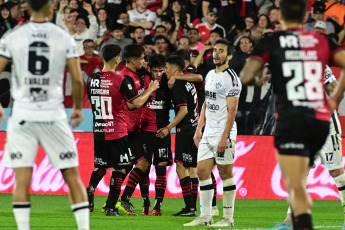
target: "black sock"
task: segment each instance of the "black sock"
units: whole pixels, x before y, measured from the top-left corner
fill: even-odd
[[[186,177],[181,179],[180,178],[180,183],[184,200],[186,207],[184,208],[188,209],[190,209],[192,208],[192,204],[191,187],[191,180],[189,176]]]
[[[300,214],[302,215],[295,216],[293,219],[293,229],[296,230],[311,230],[313,229],[312,224],[312,219],[310,214]]]
[[[149,191],[150,181],[149,174],[150,170],[148,168],[148,170],[142,178],[140,182],[139,183],[141,194],[142,197],[144,202],[144,205],[150,205],[149,195]]]
[[[144,175],[144,173],[141,169],[137,168],[134,168],[130,173],[128,177],[128,180],[124,191],[121,197],[121,201],[128,202],[130,202],[129,201],[131,197],[134,192],[137,185],[140,181]]]
[[[122,178],[122,172],[118,171],[113,171],[112,174],[110,181],[110,189],[107,201],[107,207],[110,208],[115,208],[115,205],[119,197],[121,190],[121,186],[123,181]]]
[[[214,175],[212,171],[211,173],[212,183],[213,184],[214,194],[212,201],[212,206],[218,206],[216,205],[217,189],[217,183]]]
[[[94,188],[96,188],[98,185],[100,181],[105,175],[107,171],[107,169],[103,168],[95,168],[92,173],[90,179],[89,185],[93,187]]]
[[[166,188],[167,183],[166,176],[166,167],[164,166],[158,166],[155,168],[156,172],[156,176],[157,176],[155,184],[155,193],[156,191],[155,200],[155,204],[154,209],[159,210],[160,210],[163,200]]]
[[[198,191],[199,182],[198,178],[191,178],[191,182],[192,186],[191,190],[192,198],[192,209],[193,207],[196,211],[196,205],[197,201]]]

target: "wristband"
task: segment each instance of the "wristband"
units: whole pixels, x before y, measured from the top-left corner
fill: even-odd
[[[170,130],[168,126],[164,127],[168,129],[168,132],[170,132]]]

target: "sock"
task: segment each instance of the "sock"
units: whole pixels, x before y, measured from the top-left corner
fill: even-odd
[[[312,225],[312,221],[311,216],[310,214],[302,214],[298,216],[295,216],[293,219],[293,229],[296,230],[311,230],[313,229]]]
[[[334,177],[334,180],[338,188],[339,196],[340,194],[341,204],[343,208],[343,212],[345,216],[345,175],[344,173],[336,177]]]
[[[154,209],[159,210],[160,210],[161,206],[164,196],[166,188],[167,183],[166,174],[166,167],[164,166],[158,166],[155,168],[156,172],[156,176],[157,176],[155,184],[155,189],[156,193],[155,198],[155,204]]]
[[[71,205],[71,209],[72,209],[77,223],[78,229],[79,230],[88,230],[90,229],[89,220],[89,204],[86,200],[85,202],[83,202]]]
[[[30,202],[14,202],[12,203],[13,207],[13,211],[17,226],[18,230],[29,230],[30,228],[30,216],[31,206]]]
[[[212,199],[214,191],[213,186],[212,179],[210,178],[206,180],[200,180],[200,209],[201,213],[200,216],[203,217],[211,218],[212,216],[212,211],[211,213],[212,207]]]
[[[144,175],[144,173],[141,169],[137,168],[134,168],[130,173],[128,177],[128,180],[124,191],[121,197],[121,201],[128,202],[130,202],[129,201],[131,197],[134,192],[137,185],[140,181]]]
[[[214,175],[212,171],[211,173],[212,183],[213,183],[214,195],[212,201],[212,206],[218,206],[216,205],[217,189],[217,183]]]
[[[181,179],[180,178],[180,183],[182,191],[182,193],[186,207],[184,208],[188,209],[190,209],[192,208],[192,204],[191,187],[191,180],[189,176],[186,177]]]
[[[118,171],[113,171],[112,174],[110,181],[110,188],[107,201],[107,207],[110,208],[114,209],[117,201],[119,197],[121,191],[121,187],[123,180],[122,178],[123,174],[122,172]]]
[[[231,178],[229,179],[223,180],[223,217],[231,219],[233,219],[234,207],[236,192],[236,186],[233,178]]]
[[[191,186],[192,202],[192,208],[196,210],[196,206],[198,193],[199,182],[198,178],[191,178],[191,182],[192,188]]]
[[[150,205],[149,194],[150,179],[149,176],[150,169],[148,169],[148,170],[143,177],[139,183],[141,194],[142,197],[144,202],[144,205]]]
[[[105,175],[107,171],[105,170],[107,169],[101,168],[95,168],[92,173],[90,179],[89,185],[93,187],[94,188],[96,188],[101,180]]]

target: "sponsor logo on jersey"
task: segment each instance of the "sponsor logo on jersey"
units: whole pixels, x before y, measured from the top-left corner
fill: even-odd
[[[286,143],[279,145],[280,150],[281,149],[304,149],[304,145],[303,143],[299,143],[289,142],[290,143]]]
[[[128,89],[131,90],[133,89],[131,84],[128,84]]]
[[[68,152],[64,153],[60,153],[60,155],[59,156],[61,160],[67,159],[71,159],[76,157],[76,153],[74,152]]]
[[[216,100],[217,99],[217,95],[216,92],[212,92],[207,90],[205,90],[205,94],[206,98],[212,99]]]
[[[166,102],[162,100],[159,101],[153,100],[151,102],[147,103],[147,108],[152,109],[157,109],[155,110],[161,109],[165,109],[166,107]]]
[[[238,89],[233,89],[229,91],[228,96],[232,97],[236,96],[240,94],[240,90]]]
[[[22,157],[22,153],[21,152],[17,152],[15,153],[10,153],[10,156],[12,160],[17,159],[21,159]]]
[[[114,122],[112,121],[110,121],[106,123],[100,122],[95,122],[95,127],[101,127],[99,126],[103,127],[112,126],[114,125]]]

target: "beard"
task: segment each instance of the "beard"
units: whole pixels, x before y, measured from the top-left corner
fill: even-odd
[[[216,67],[219,67],[225,64],[228,60],[226,59],[225,58],[222,62],[220,59],[220,62],[214,65],[216,65]]]

